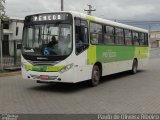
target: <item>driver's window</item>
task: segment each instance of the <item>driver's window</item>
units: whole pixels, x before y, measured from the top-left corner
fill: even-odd
[[[76,54],[78,54],[85,50],[88,46],[88,25],[87,21],[83,20],[82,20],[75,18],[75,42],[76,46],[75,44],[76,48]]]

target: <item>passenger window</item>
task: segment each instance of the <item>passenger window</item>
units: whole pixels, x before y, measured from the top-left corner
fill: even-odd
[[[124,32],[122,28],[116,28],[115,31],[115,43],[120,45],[124,45]]]
[[[110,26],[106,26],[105,28],[104,39],[104,44],[114,44],[114,27]]]
[[[90,29],[91,43],[94,44],[102,44],[103,43],[102,38],[103,38],[102,35],[102,25],[100,24],[94,23],[90,23]]]
[[[128,45],[132,45],[132,34],[131,30],[125,30],[125,44]]]
[[[145,45],[145,34],[143,33],[139,33],[139,41],[140,45]]]
[[[138,32],[132,32],[133,36],[133,41],[134,45],[139,45]]]

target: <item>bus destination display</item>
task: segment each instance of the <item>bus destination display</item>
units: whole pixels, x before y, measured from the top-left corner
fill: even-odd
[[[43,21],[50,21],[63,20],[68,20],[69,15],[67,14],[39,14],[41,15],[36,15],[32,16],[31,20],[34,22]]]

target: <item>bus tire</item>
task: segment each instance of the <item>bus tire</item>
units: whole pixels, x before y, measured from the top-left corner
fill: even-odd
[[[138,62],[135,58],[133,61],[131,73],[134,74],[138,73],[137,72],[138,66]]]
[[[90,84],[92,86],[97,86],[99,83],[101,75],[100,74],[100,69],[98,65],[94,65],[92,70],[92,74]]]

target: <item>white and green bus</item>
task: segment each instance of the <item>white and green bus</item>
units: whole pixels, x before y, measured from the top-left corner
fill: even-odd
[[[90,80],[90,84],[94,86],[98,85],[101,77],[107,75],[129,70],[133,73],[137,73],[137,68],[142,69],[145,64],[146,64],[149,57],[149,52],[148,31],[143,29],[127,25],[96,17],[76,12],[55,12],[51,13],[46,13],[30,15],[25,17],[24,28],[23,32],[22,53],[22,75],[24,79],[34,80],[38,82],[56,82],[75,83],[87,80]]]

